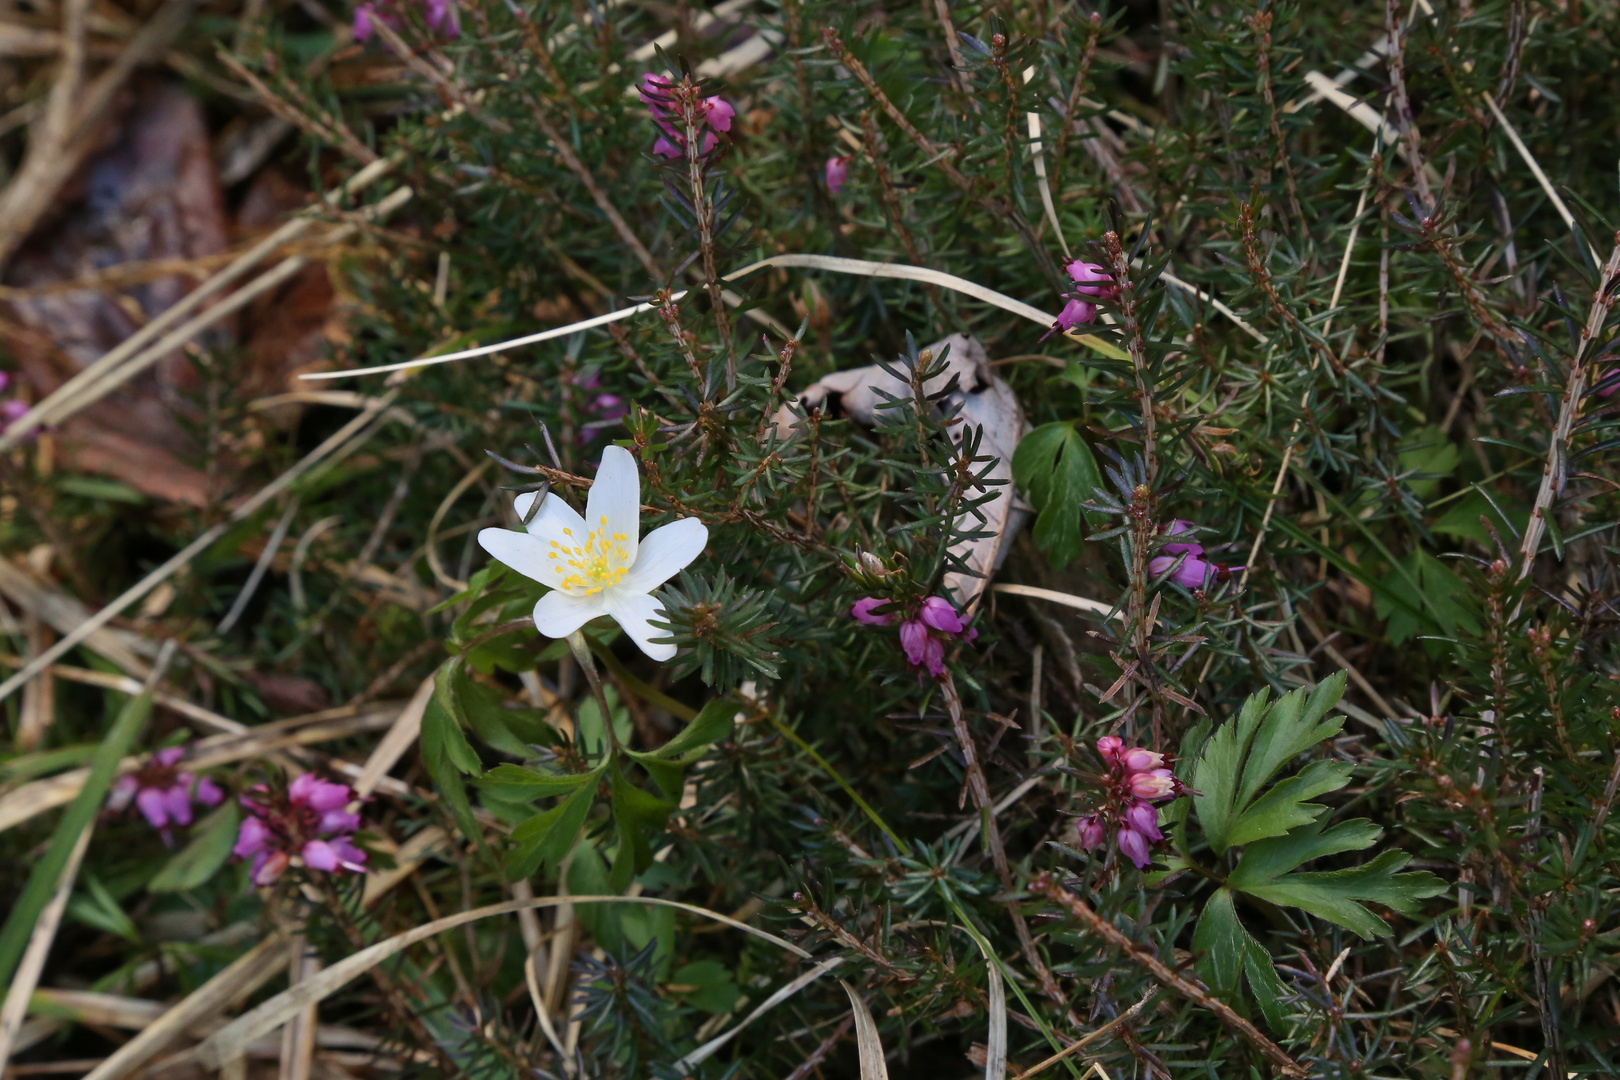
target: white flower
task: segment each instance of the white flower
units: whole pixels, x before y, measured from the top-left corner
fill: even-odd
[[[663,607],[650,593],[692,562],[706,547],[707,527],[696,518],[682,518],[639,538],[640,484],[636,461],[628,450],[612,444],[606,448],[589,495],[584,519],[556,494],[548,494],[524,532],[497,528],[482,529],[477,540],[489,554],[519,573],[553,588],[536,603],[533,616],[538,632],[551,638],[565,638],[601,614],[611,616],[648,656],[661,662],[676,655],[675,645],[650,640],[668,632],[653,627],[648,620],[665,616]],[[513,505],[520,520],[527,518],[537,493],[519,494]]]

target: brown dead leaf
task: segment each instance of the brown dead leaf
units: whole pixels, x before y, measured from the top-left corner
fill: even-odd
[[[58,198],[49,221],[18,254],[8,275],[8,285],[34,287],[77,279],[125,262],[205,258],[225,251],[224,210],[201,106],[179,87],[153,83],[133,94],[122,121],[108,125],[109,141],[86,161]],[[204,473],[182,463],[199,449],[181,421],[197,414],[189,395],[198,388],[197,372],[179,350],[119,390],[68,421],[55,435],[69,468],[108,474],[154,497],[201,506],[209,500]],[[121,294],[82,290],[14,299],[10,306],[17,323],[6,327],[5,337],[37,401],[179,299],[191,287],[187,278],[175,275],[131,285]],[[230,337],[228,324],[204,342],[223,343]]]

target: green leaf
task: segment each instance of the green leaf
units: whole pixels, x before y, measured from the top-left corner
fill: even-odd
[[[1283,875],[1312,859],[1370,848],[1382,833],[1382,829],[1366,819],[1350,819],[1323,830],[1321,822],[1314,822],[1289,834],[1255,843],[1247,847],[1227,882],[1232,888],[1253,893],[1252,885],[1262,885]]]
[[[240,821],[237,803],[230,799],[197,825],[189,843],[169,860],[148,883],[147,889],[153,893],[186,891],[204,885],[229,859],[237,837]]]
[[[503,762],[480,777],[475,783],[504,799],[530,799],[546,795],[554,795],[572,791],[593,778],[596,773],[559,774],[547,773]]]
[[[511,835],[512,849],[506,860],[507,880],[516,881],[531,877],[544,864],[555,865],[561,862],[574,842],[594,801],[595,783],[584,785],[552,808],[531,818],[514,829]],[[600,775],[600,770],[587,775],[593,779]]]
[[[586,698],[578,707],[575,737],[578,747],[586,754],[588,759],[594,759],[606,753],[607,745],[599,707],[594,695]],[[628,711],[621,703],[616,688],[606,685],[604,693],[620,747],[628,746],[633,735],[633,728]]]
[[[0,985],[9,985],[35,924],[56,888],[79,837],[92,826],[123,757],[127,754],[151,709],[152,696],[149,690],[125,703],[92,761],[82,788],[63,814],[43,855],[33,862],[27,881],[0,930]]]
[[[1261,1011],[1272,1028],[1281,1032],[1287,1016],[1281,1004],[1285,991],[1266,950],[1242,924],[1236,912],[1233,893],[1229,887],[1218,890],[1206,905],[1195,930],[1193,941],[1195,970],[1216,995],[1237,1002],[1242,1000],[1239,976],[1246,976]]]
[[[435,702],[441,706],[440,716],[446,721],[436,733],[436,740],[447,761],[462,773],[473,776],[482,775],[482,762],[462,732],[461,725],[467,718],[469,702],[474,695],[459,658],[453,658],[440,668],[436,681]],[[424,714],[423,730],[425,743],[428,717]]]
[[[1468,599],[1469,587],[1445,562],[1420,547],[1406,557],[1384,580],[1387,591],[1404,593],[1421,604],[1421,616],[1392,602],[1382,593],[1373,594],[1375,614],[1386,620],[1385,635],[1392,644],[1399,645],[1419,635],[1439,633],[1449,637],[1461,632],[1477,634],[1480,628],[1478,613]],[[1408,580],[1419,583],[1416,597],[1410,596],[1412,590],[1403,583]]]
[[[68,913],[77,920],[95,928],[121,937],[133,944],[140,945],[142,941],[141,935],[134,921],[97,877],[87,874],[85,882],[85,892],[73,894],[68,905]]]
[[[1327,807],[1304,802],[1318,795],[1340,789],[1349,783],[1354,767],[1351,763],[1332,761],[1317,761],[1309,764],[1298,774],[1280,781],[1247,808],[1233,824],[1226,838],[1229,846],[1236,847],[1269,837],[1280,836],[1297,826],[1315,821]]]
[[[614,861],[611,880],[616,884],[615,891],[621,891],[635,874],[643,872],[652,862],[652,836],[661,833],[669,814],[677,807],[675,802],[659,798],[631,783],[615,766],[610,773],[613,812],[619,835],[619,849]]]
[[[657,759],[670,760],[695,750],[699,750],[730,735],[739,709],[737,704],[724,698],[719,698],[709,701],[691,722],[666,743],[654,751],[632,754],[639,760]]]
[[[1411,859],[1405,852],[1387,850],[1362,866],[1333,871],[1288,874],[1288,870],[1314,857],[1369,847],[1381,832],[1367,821],[1355,820],[1318,834],[1312,825],[1287,836],[1250,845],[1228,882],[1230,887],[1276,904],[1297,907],[1369,939],[1389,930],[1385,922],[1362,903],[1378,903],[1404,913],[1414,912],[1420,899],[1444,893],[1446,883],[1429,872],[1398,873]]]
[[[435,695],[429,702],[424,713],[419,741],[423,763],[439,792],[444,798],[464,836],[482,845],[482,832],[473,816],[460,770],[452,759],[449,744],[453,736],[462,746],[466,745],[456,724]]]
[[[1316,818],[1317,809],[1299,806],[1304,800],[1348,783],[1348,770],[1320,768],[1303,772],[1293,782],[1278,786],[1279,791],[1255,802],[1265,784],[1292,759],[1341,730],[1343,718],[1323,719],[1342,696],[1347,678],[1341,671],[1323,681],[1312,691],[1301,689],[1284,696],[1268,708],[1266,690],[1250,696],[1235,720],[1221,726],[1205,742],[1194,771],[1194,806],[1211,850],[1218,856],[1237,844],[1264,837]]]
[[[1341,671],[1324,680],[1308,693],[1302,688],[1284,696],[1272,708],[1256,731],[1237,796],[1239,807],[1252,800],[1261,787],[1289,761],[1318,743],[1336,735],[1343,727],[1342,716],[1327,720],[1322,719],[1341,698],[1346,684],[1347,674]]]
[[[673,997],[699,1010],[713,1014],[728,1012],[736,1006],[740,991],[730,972],[720,962],[713,960],[701,960],[685,965],[673,973],[665,990]]]
[[[1238,920],[1231,889],[1221,888],[1207,902],[1196,926],[1192,942],[1195,969],[1202,980],[1215,992],[1224,996],[1237,993],[1247,932]]]
[[[1060,568],[1079,554],[1084,540],[1083,505],[1104,482],[1092,452],[1072,422],[1064,421],[1039,426],[1020,440],[1012,460],[1013,478],[1039,512],[1032,532],[1036,547],[1045,552],[1055,568]]]
[[[1419,499],[1427,499],[1439,485],[1440,481],[1454,472],[1461,456],[1457,445],[1449,441],[1438,425],[1430,425],[1411,432],[1403,439],[1399,455],[1400,468],[1403,473],[1411,473],[1405,483]]]
[[[1244,950],[1243,957],[1244,970],[1261,1012],[1270,1027],[1278,1033],[1284,1033],[1287,1016],[1282,1003],[1287,992],[1278,976],[1271,958],[1260,944],[1251,936]]]

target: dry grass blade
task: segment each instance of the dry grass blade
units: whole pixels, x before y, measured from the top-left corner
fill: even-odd
[[[388,707],[376,711],[333,719],[328,713],[291,719],[203,739],[195,745],[186,763],[190,769],[202,770],[266,755],[286,748],[324,742],[390,726],[398,714]],[[31,782],[0,797],[0,832],[69,802],[77,796],[90,774],[89,768],[80,768]],[[119,763],[119,774],[136,770],[149,759],[130,756]],[[412,789],[395,779],[378,783],[394,794],[412,793]],[[172,698],[153,694],[154,702],[171,707]],[[128,683],[120,682],[112,688],[128,690]],[[347,763],[333,762],[333,766],[341,771]]]
[[[0,684],[0,701],[143,597],[223,536],[236,524],[249,517],[291,485],[300,477],[367,427],[379,411],[391,404],[397,393],[391,392],[377,399],[375,405],[358,415],[274,481],[234,510],[227,518],[211,528],[92,616],[64,635],[54,646],[32,659],[26,667]]]
[[[1000,962],[977,932],[970,931],[970,935],[983,954],[987,967],[988,1031],[986,1049],[985,1080],[1005,1080],[1007,1072],[1008,1046],[1006,996]]]
[[[670,907],[717,921],[770,942],[801,957],[809,959],[809,954],[789,941],[719,913],[697,906],[659,898],[611,896],[589,896],[581,897],[553,897],[524,901],[511,901],[446,916],[390,938],[351,955],[254,1008],[197,1046],[194,1057],[206,1068],[218,1069],[223,1062],[240,1057],[254,1040],[288,1022],[294,1016],[333,993],[387,959],[446,930],[487,918],[512,914],[520,910],[554,907],[569,903],[632,903]]]
[[[35,925],[28,944],[0,1010],[0,1074],[4,1073],[23,1023],[76,880],[77,874],[92,833],[87,827],[80,835],[62,871],[54,893]]]
[[[840,965],[842,958],[835,957],[811,968],[777,990],[732,1028],[701,1046],[678,1061],[674,1067],[677,1072],[689,1069],[710,1057],[754,1021],[803,988]]]
[[[133,1074],[190,1027],[219,1013],[232,1002],[252,993],[276,976],[288,962],[289,953],[285,942],[277,937],[261,942],[170,1009],[159,1019],[142,1030],[89,1073],[84,1080],[119,1080]]]
[[[916,281],[931,284],[970,296],[1049,328],[1057,318],[1035,307],[955,275],[924,267],[809,254],[789,254],[770,257],[725,275],[722,280],[731,282],[765,268],[782,267],[824,270],[858,276]],[[654,304],[642,303],[562,326],[502,342],[446,354],[366,368],[305,374],[300,377],[307,380],[326,380],[407,370],[479,357],[566,336],[657,310]],[[678,302],[688,294],[684,289],[671,295],[671,302]],[[1091,338],[1099,348],[1113,348],[1099,339]]]
[[[90,612],[78,601],[52,588],[0,555],[0,593],[27,612],[63,634],[70,633],[90,617]],[[132,675],[144,677],[150,666],[137,653],[139,638],[127,631],[99,628],[83,641],[88,648]]]
[[[1010,583],[1000,583],[990,586],[993,592],[1042,600],[1079,610],[1105,619],[1109,617],[1122,618],[1113,606],[1098,601],[1053,590],[1032,586]]]
[[[1057,1053],[1019,1074],[1019,1080],[1025,1080],[1042,1072],[1082,1049],[1131,1019],[1144,1009],[1159,993],[1158,988],[1153,988],[1131,1008],[1095,1030],[1086,1034]]]
[[[368,758],[359,777],[353,786],[357,798],[367,798],[403,755],[417,740],[420,733],[422,720],[435,688],[435,678],[431,676],[424,680],[387,733]]]
[[[1539,164],[1490,93],[1482,91],[1481,96],[1525,163],[1530,169],[1557,212],[1578,242],[1581,238],[1574,217]],[[1599,253],[1588,244],[1588,250],[1594,264],[1599,261]]]
[[[846,981],[839,980],[850,1001],[852,1013],[855,1018],[855,1029],[861,1080],[888,1080],[885,1056],[876,1026],[869,1009],[854,988]]]

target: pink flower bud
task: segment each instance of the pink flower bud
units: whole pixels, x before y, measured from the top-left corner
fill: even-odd
[[[707,123],[716,131],[729,132],[735,115],[735,110],[733,106],[717,96],[706,99],[703,104]]]
[[[1167,554],[1176,555],[1184,553],[1195,555],[1201,555],[1204,550],[1203,546],[1190,537],[1185,543],[1180,541],[1163,544],[1162,551]],[[1191,533],[1195,523],[1182,519],[1175,519],[1162,529],[1165,534],[1171,536]]]
[[[1106,764],[1111,765],[1118,763],[1124,744],[1120,737],[1110,735],[1099,738],[1096,743],[1097,752]]]
[[[242,820],[237,841],[232,852],[238,857],[244,858],[258,854],[264,851],[270,839],[270,830],[260,818],[249,815]]]
[[[1203,588],[1217,572],[1217,567],[1196,555],[1188,554],[1171,576],[1170,580],[1186,589]],[[1148,573],[1157,578],[1170,569],[1179,557],[1174,555],[1161,555],[1149,560]]]
[[[166,827],[170,820],[169,805],[165,793],[156,788],[142,788],[136,797],[136,806],[152,827],[158,829]]]
[[[874,597],[866,597],[854,603],[849,614],[860,622],[867,625],[886,626],[892,624],[895,617],[893,613],[879,614],[874,613],[875,609],[884,605],[887,601]]]
[[[1603,386],[1596,391],[1597,395],[1604,398],[1608,398],[1620,391],[1620,382],[1615,382],[1607,386]],[[1620,375],[1620,368],[1610,368],[1598,377],[1598,383],[1613,379]]]
[[[1057,327],[1063,331],[1071,330],[1081,325],[1088,325],[1096,321],[1097,309],[1094,304],[1076,299],[1069,299],[1057,318]]]
[[[1121,755],[1119,760],[1126,770],[1130,772],[1144,772],[1164,767],[1164,755],[1140,747],[1127,750]]]
[[[1121,828],[1117,835],[1119,850],[1139,869],[1145,869],[1151,865],[1151,855],[1148,838],[1130,828]]]
[[[1099,847],[1106,841],[1106,831],[1100,820],[1094,814],[1079,818],[1076,823],[1078,843],[1081,850],[1090,851]]]
[[[900,643],[909,663],[916,668],[922,666],[925,659],[927,644],[931,639],[926,626],[919,620],[912,619],[904,621],[900,626],[899,631]]]
[[[838,194],[848,177],[848,158],[834,156],[827,159],[825,167],[826,182],[829,190],[834,195]]]
[[[939,597],[931,596],[922,603],[919,613],[920,619],[930,627],[941,632],[954,635],[962,632],[964,625],[959,615],[949,602]]]
[[[1126,782],[1127,789],[1133,797],[1144,800],[1155,801],[1170,797],[1175,793],[1177,782],[1169,769],[1160,768],[1145,772],[1132,773]]]
[[[1158,826],[1158,810],[1148,803],[1139,802],[1132,805],[1126,813],[1126,827],[1150,841],[1157,841],[1163,839],[1163,835]]]
[[[1111,295],[1114,291],[1112,278],[1100,264],[1091,263],[1076,258],[1065,266],[1066,271],[1079,288],[1076,290],[1085,295],[1101,297]]]

